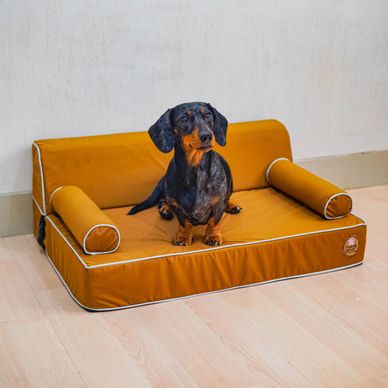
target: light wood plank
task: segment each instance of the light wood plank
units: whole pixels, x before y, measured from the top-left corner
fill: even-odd
[[[12,255],[10,254],[10,250],[6,240],[5,238],[0,238],[0,262],[2,262],[7,261],[12,259]]]
[[[51,265],[47,265],[48,263],[47,259],[42,261],[42,249],[33,237],[29,235],[30,239],[25,236],[16,236],[8,238],[4,238],[12,254],[13,258],[18,265],[24,278],[35,295],[44,290],[62,287],[56,276],[52,276],[53,272]]]
[[[133,359],[136,364],[142,371],[152,386],[159,387],[199,387],[192,376],[182,364],[176,354],[168,348],[160,343],[159,338],[155,336],[153,332],[143,325],[136,308],[127,312],[121,311],[115,311],[108,314],[104,314],[103,319],[108,325],[126,353]]]
[[[135,363],[122,348],[110,329],[99,315],[82,311],[61,288],[39,293],[39,301],[46,315],[47,320],[70,355],[74,364],[88,386],[105,388],[110,387],[150,387],[146,378],[137,367]]]
[[[286,283],[282,291],[274,284],[262,291],[272,302],[278,306],[290,317],[301,325],[328,349],[333,352],[354,369],[366,381],[373,378],[385,376],[388,370],[388,356],[381,350],[372,344],[350,326],[345,323],[338,315],[329,313],[320,303],[316,303],[314,298],[295,287],[298,280],[294,280]],[[341,272],[330,275],[341,280]]]
[[[352,388],[388,388],[388,376],[385,377],[380,379],[378,379],[369,381],[365,383],[359,384],[352,386]]]
[[[60,388],[69,386],[112,387],[121,386],[148,387],[264,387],[268,386],[301,387],[387,387],[388,382],[388,185],[350,191],[354,200],[354,212],[368,223],[368,238],[365,262],[363,266],[344,271],[231,291],[134,309],[104,313],[89,313],[79,308],[69,296],[31,235],[20,236],[0,239],[0,386],[9,387],[43,386]]]
[[[326,387],[337,387],[339,381],[348,385],[360,381],[361,377],[357,370],[339,358],[337,354],[331,351],[312,335],[304,327],[288,316],[277,306],[273,303],[261,292],[254,288],[250,288],[232,293],[226,293],[222,296],[225,301],[223,305],[219,300],[213,308],[208,308],[204,316],[210,317],[214,326],[217,316],[224,316],[223,320],[234,322],[240,320],[243,324],[244,333],[251,342],[250,347],[261,346],[261,350],[267,360],[278,362],[283,361],[282,365],[273,366],[276,371],[281,370],[282,375],[286,375],[291,386],[300,386],[302,381],[294,379],[291,368],[296,370],[304,379],[307,386],[322,384]],[[220,332],[219,336],[224,336],[223,328],[225,324],[220,322],[216,330]],[[241,305],[242,293],[246,301],[242,304],[242,308],[237,308]],[[306,365],[307,360],[311,361]],[[231,338],[235,338],[235,334]]]
[[[3,259],[0,260],[0,323],[3,322],[23,320],[30,318],[35,318],[41,316],[41,310],[36,298],[29,285],[22,273],[18,264],[14,259],[13,255],[10,251],[4,260],[4,251],[3,254]]]
[[[85,387],[85,383],[72,362],[66,350],[61,343],[47,320],[30,320],[4,323],[0,323],[0,387],[67,387],[71,388],[81,387]]]
[[[228,351],[220,339],[188,308],[187,303],[178,301],[162,304],[157,310],[148,305],[137,312],[141,318],[139,323],[148,330],[157,338],[160,345],[167,348],[179,358],[181,364],[193,376],[193,380],[201,387],[205,387],[237,386],[253,386],[257,381],[252,373],[246,367],[240,358]],[[173,318],[175,324],[170,324]]]

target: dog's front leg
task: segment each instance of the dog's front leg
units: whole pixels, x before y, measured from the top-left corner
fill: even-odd
[[[204,239],[204,243],[211,246],[217,246],[222,244],[222,239],[219,220],[215,220],[214,218],[211,218],[208,223],[206,233]]]
[[[183,246],[190,245],[191,245],[192,241],[192,224],[186,220],[185,220],[183,226],[180,222],[179,224],[179,228],[174,240],[173,241],[173,245]]]

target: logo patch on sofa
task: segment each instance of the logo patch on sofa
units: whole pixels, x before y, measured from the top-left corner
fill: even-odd
[[[343,252],[346,256],[353,256],[357,252],[359,245],[359,243],[357,237],[353,236],[351,236],[351,237],[347,239],[344,245]]]

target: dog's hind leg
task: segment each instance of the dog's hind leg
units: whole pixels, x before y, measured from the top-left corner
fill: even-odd
[[[229,201],[227,201],[227,208],[225,210],[226,213],[233,214],[239,214],[242,209],[241,207]]]
[[[174,216],[174,215],[171,208],[168,204],[164,199],[161,199],[159,202],[158,207],[159,213],[162,219],[167,220],[171,220]]]

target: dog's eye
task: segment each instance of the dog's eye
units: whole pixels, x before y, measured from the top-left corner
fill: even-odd
[[[187,116],[183,116],[180,118],[180,122],[183,124],[186,124],[188,121],[188,117]]]
[[[213,119],[213,115],[209,112],[207,112],[205,116],[206,121],[207,120],[209,120]]]

